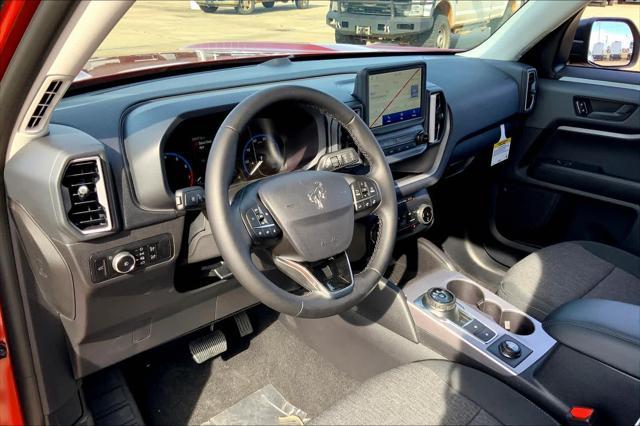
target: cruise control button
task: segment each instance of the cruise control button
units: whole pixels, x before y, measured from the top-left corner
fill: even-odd
[[[265,207],[259,201],[256,205],[245,211],[244,216],[246,226],[252,238],[256,240],[262,240],[279,236],[280,234],[280,230],[274,220]]]

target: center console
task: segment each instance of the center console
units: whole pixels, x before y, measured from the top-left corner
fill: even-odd
[[[433,338],[437,339],[458,353],[462,353],[480,363],[504,375],[519,375],[544,357],[557,343],[543,328],[541,324],[515,307],[458,272],[446,270],[437,270],[427,275],[418,277],[407,284],[403,289],[406,296],[410,311],[416,326]]]

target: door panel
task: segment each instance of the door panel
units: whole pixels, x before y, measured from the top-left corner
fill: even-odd
[[[541,148],[528,170],[529,176],[537,180],[596,194],[634,203],[640,203],[640,164],[636,161],[628,161],[640,155],[640,134],[636,137],[609,132],[596,132],[591,129],[568,126],[559,126],[542,144]]]
[[[563,241],[588,240],[610,244],[640,256],[640,88],[612,82],[590,80],[574,81],[541,79],[538,86],[538,102],[533,112],[527,119],[522,133],[513,140],[510,164],[494,182],[494,210],[492,231],[498,240],[514,247],[532,249]]]

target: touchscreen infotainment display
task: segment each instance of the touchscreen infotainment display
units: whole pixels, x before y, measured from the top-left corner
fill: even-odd
[[[369,74],[367,85],[368,121],[370,129],[419,118],[423,116],[423,75],[424,67],[412,68]]]

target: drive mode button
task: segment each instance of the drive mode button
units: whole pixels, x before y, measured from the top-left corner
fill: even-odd
[[[515,342],[511,340],[504,340],[499,346],[499,350],[501,355],[509,359],[515,359],[520,357],[522,353],[520,346]]]

